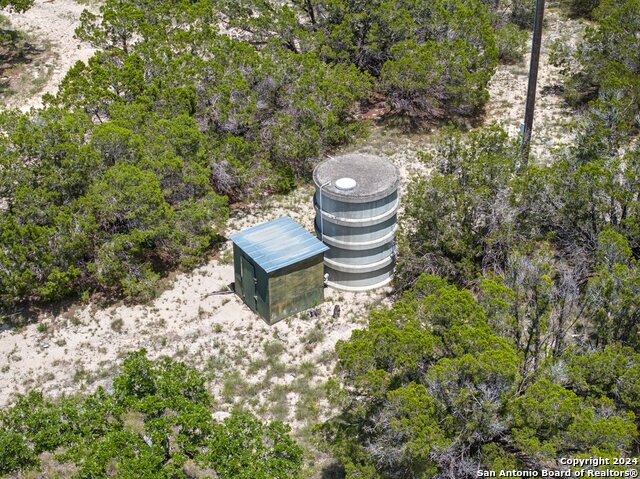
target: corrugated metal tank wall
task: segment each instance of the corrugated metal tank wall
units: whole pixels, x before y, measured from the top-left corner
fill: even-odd
[[[315,223],[317,236],[330,248],[325,254],[325,268],[330,286],[347,291],[362,291],[385,286],[392,278],[395,262],[395,234],[397,223],[399,173],[394,165],[380,157],[369,155],[350,154],[330,159],[318,165],[314,171],[316,219]]]

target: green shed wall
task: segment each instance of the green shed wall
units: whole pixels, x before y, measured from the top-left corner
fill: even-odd
[[[240,248],[234,244],[234,269],[235,291],[245,302],[252,310],[268,321],[270,316],[269,309],[269,299],[268,276],[266,272],[248,255]],[[246,301],[243,289],[242,272],[242,265],[241,267],[242,256],[253,266],[256,280],[255,292],[256,298],[255,308],[251,301]]]
[[[289,316],[321,304],[324,300],[324,286],[323,277],[324,273],[323,254],[317,255],[268,274],[248,255],[234,243],[234,267],[235,291],[252,310],[258,314],[270,324],[274,323]],[[256,280],[255,289],[256,300],[255,307],[252,301],[245,300],[245,295],[243,290],[242,261],[243,257],[253,266]]]
[[[323,254],[319,254],[310,258],[270,273],[268,281],[269,289],[270,316],[267,321],[272,324],[286,317],[316,306],[324,301],[324,276]]]

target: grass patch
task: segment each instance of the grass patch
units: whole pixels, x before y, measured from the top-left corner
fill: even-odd
[[[290,411],[290,407],[287,396],[290,391],[289,387],[285,385],[275,385],[267,397],[269,413],[277,420],[285,421],[289,415]]]
[[[318,343],[322,342],[325,338],[326,334],[319,324],[316,324],[313,328],[309,330],[306,334],[302,336],[302,340],[305,345],[305,349],[309,350],[313,350]]]
[[[295,410],[295,416],[297,420],[305,422],[305,423],[314,422],[318,420],[320,412],[320,408],[319,403],[317,399],[311,396],[302,396],[299,400],[296,405]]]
[[[287,371],[287,366],[284,362],[277,360],[279,361],[274,361],[270,363],[269,368],[267,371],[266,378],[269,379],[276,377],[280,378],[284,376]]]
[[[285,346],[279,341],[270,341],[264,344],[264,351],[268,358],[277,357],[281,356],[285,350]]]
[[[258,384],[252,384],[244,378],[240,371],[234,370],[225,374],[223,381],[222,397],[225,402],[229,404],[234,403],[236,398],[240,399],[242,403],[247,402],[258,394],[260,387]]]

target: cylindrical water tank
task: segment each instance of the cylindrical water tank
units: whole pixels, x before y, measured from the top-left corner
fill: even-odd
[[[324,264],[329,286],[346,291],[361,291],[381,287],[391,281],[395,262],[395,234],[397,223],[399,172],[391,162],[377,156],[360,154],[347,154],[324,161],[315,168],[313,175],[316,191],[314,197],[316,216],[315,226],[317,235],[330,249],[325,252]]]

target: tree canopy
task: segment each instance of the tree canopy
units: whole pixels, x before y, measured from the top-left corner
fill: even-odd
[[[235,411],[221,423],[212,419],[213,404],[202,376],[195,370],[165,357],[154,361],[148,359],[144,350],[128,354],[123,364],[123,371],[114,379],[112,393],[100,388],[91,395],[49,400],[36,391],[20,397],[13,406],[0,412],[0,474],[19,473],[44,467],[47,477],[88,478],[115,476],[121,478],[179,478],[216,477],[223,479],[295,479],[301,477],[302,450],[289,436],[289,428],[279,422],[264,423],[248,413]]]
[[[300,179],[308,178],[317,157],[363,133],[363,124],[355,121],[354,110],[376,90],[384,96],[394,113],[429,119],[478,114],[488,97],[486,86],[497,65],[496,29],[516,22],[517,5],[509,6],[510,15],[498,17],[496,7],[476,0],[445,2],[376,2],[364,6],[357,2],[296,2],[280,5],[260,1],[210,0],[166,2],[106,0],[96,14],[84,10],[76,36],[99,50],[87,63],[78,62],[63,79],[57,93],[44,96],[46,108],[23,114],[4,112],[0,119],[0,206],[0,297],[5,304],[31,300],[56,300],[69,295],[95,292],[131,296],[150,296],[158,279],[167,269],[194,264],[220,242],[229,203],[291,190]]]
[[[413,478],[476,477],[477,470],[532,469],[555,468],[558,458],[586,454],[590,456],[611,457],[632,454],[638,435],[638,392],[640,356],[634,349],[615,344],[593,351],[578,348],[565,350],[552,361],[541,360],[534,370],[529,365],[530,340],[523,340],[514,328],[519,321],[516,303],[520,293],[505,282],[490,281],[483,286],[481,300],[437,277],[423,275],[392,307],[373,312],[365,329],[355,331],[350,339],[337,344],[338,359],[337,374],[343,386],[339,402],[343,412],[322,426],[325,439],[342,463],[347,478]],[[527,300],[521,306],[537,308]]]
[[[185,114],[164,120],[151,112],[134,124],[123,117],[134,112],[135,108],[121,109],[122,120],[96,125],[83,113],[50,108],[25,115],[8,112],[1,115],[3,155],[0,159],[0,196],[7,198],[8,208],[0,212],[0,297],[9,302],[30,298],[56,300],[72,292],[100,289],[121,291],[130,295],[149,294],[159,273],[156,265],[193,264],[217,241],[227,214],[226,199],[215,193],[210,183],[210,167],[205,154],[207,140],[191,117]]]
[[[547,163],[522,164],[518,145],[496,126],[465,132],[445,128],[431,151],[420,155],[431,173],[415,175],[409,186],[401,226],[397,287],[403,294],[393,307],[371,313],[367,327],[338,345],[337,379],[343,386],[339,414],[321,428],[329,447],[341,461],[346,477],[475,478],[477,470],[531,469],[556,468],[560,457],[637,455],[639,413],[637,404],[640,284],[639,176],[637,59],[638,11],[633,1],[602,1],[588,8],[594,20],[573,52],[557,41],[553,55],[566,74],[565,96],[576,107],[575,141]]]
[[[637,0],[614,1],[604,0],[598,2],[582,2],[589,5],[588,11],[594,22],[587,27],[583,36],[574,49],[559,41],[555,44],[554,62],[564,68],[567,79],[565,87],[567,99],[574,104],[591,103],[594,109],[604,122],[608,122],[610,128],[615,122],[615,128],[622,134],[638,124],[637,118],[640,111],[640,62],[635,54],[640,46],[638,35],[640,20],[640,5]]]
[[[431,119],[460,115],[475,115],[488,98],[486,86],[496,68],[498,55],[491,15],[486,4],[476,0],[443,2],[391,1],[360,2],[351,0],[329,1],[297,1],[276,6],[268,2],[237,0],[224,0],[223,5],[223,20],[232,28],[242,31],[250,41],[257,43],[274,43],[294,52],[313,52],[330,64],[344,64],[353,65],[377,78],[376,88],[385,95],[393,113]]]
[[[410,181],[401,222],[395,304],[372,311],[367,325],[336,345],[338,361],[332,385],[337,413],[318,429],[348,479],[475,478],[478,470],[555,468],[560,457],[637,455],[640,408],[640,154],[636,137],[640,109],[639,0],[573,1],[573,8],[592,19],[575,51],[555,50],[555,60],[566,69],[565,97],[582,111],[575,124],[575,141],[548,164],[522,162],[518,144],[496,125],[467,132],[444,127],[432,151],[419,153],[425,167]],[[41,110],[0,113],[0,304],[56,299],[89,292],[149,297],[159,277],[171,268],[195,265],[222,241],[230,203],[288,191],[308,177],[316,158],[364,133],[355,111],[375,93],[385,99],[391,113],[425,121],[477,116],[488,98],[487,85],[499,61],[518,61],[531,19],[531,1],[295,0],[286,3],[257,0],[104,1],[98,15],[84,11],[76,36],[99,50],[87,63],[77,62]],[[0,413],[0,473],[17,474],[44,468],[51,477],[247,478],[300,478],[303,453],[282,423],[265,423],[239,410],[222,422],[212,420],[213,402],[198,371],[166,358],[151,362],[143,351],[129,355],[111,390],[51,400],[34,391]]]
[[[124,1],[105,1],[97,16],[85,10],[76,35],[100,50],[86,63],[78,62],[65,76],[56,95],[45,96],[46,108],[25,113],[5,112],[0,116],[0,205],[0,298],[4,305],[27,300],[57,300],[70,294],[97,292],[149,297],[158,278],[169,268],[196,264],[220,242],[228,211],[228,202],[288,191],[310,173],[313,160],[328,149],[359,135],[362,129],[350,113],[355,102],[367,95],[371,79],[352,65],[325,63],[316,52],[296,53],[276,45],[262,48],[218,32],[214,26],[218,8],[210,1],[184,2]]]
[[[24,12],[33,6],[34,0],[0,0],[0,8],[7,9],[21,13]]]

